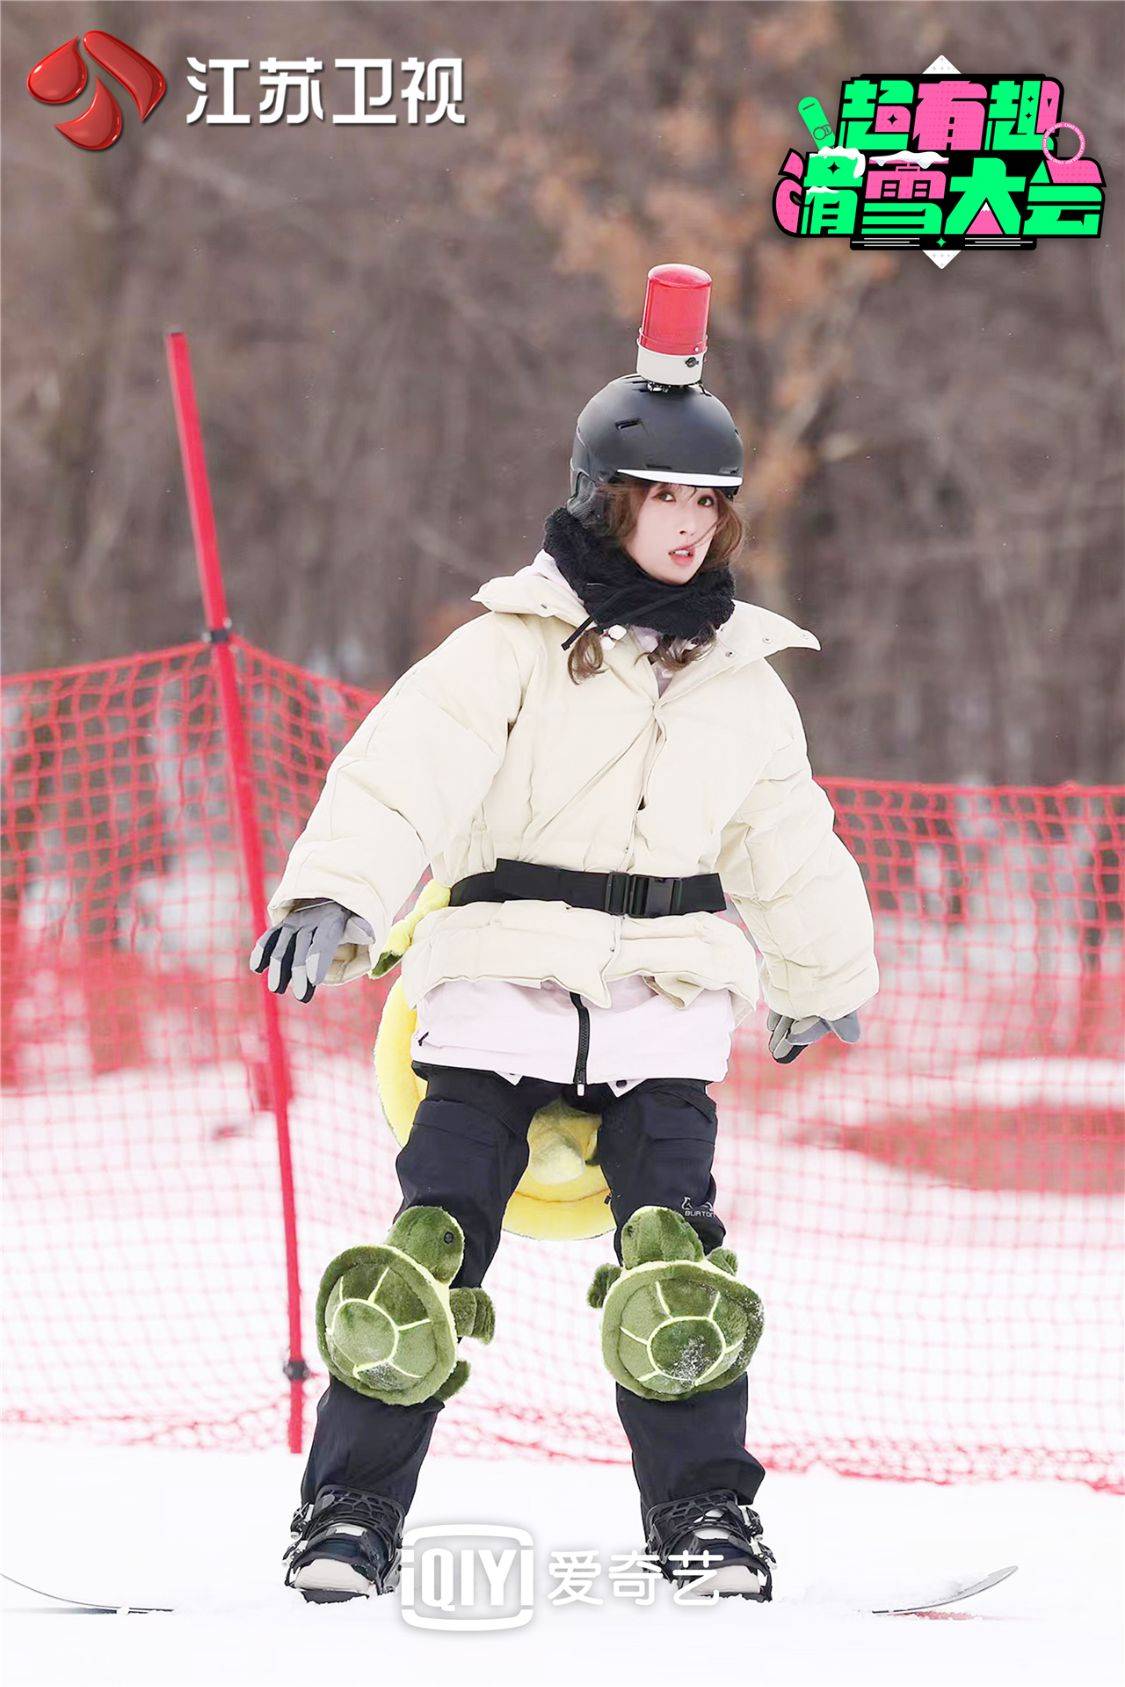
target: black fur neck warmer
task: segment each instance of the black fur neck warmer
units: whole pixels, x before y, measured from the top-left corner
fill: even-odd
[[[591,533],[564,505],[553,510],[545,522],[543,546],[589,612],[588,619],[563,642],[564,650],[592,625],[602,632],[615,625],[650,627],[664,636],[693,640],[715,631],[734,613],[733,574],[729,564],[719,569],[698,569],[693,577],[682,584],[660,581],[647,574],[617,542]]]

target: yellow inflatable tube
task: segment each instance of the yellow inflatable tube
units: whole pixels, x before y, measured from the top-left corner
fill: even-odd
[[[595,1162],[599,1116],[578,1111],[560,1099],[535,1113],[529,1127],[530,1161],[506,1208],[503,1229],[533,1239],[578,1240],[602,1235],[614,1229],[605,1179]],[[400,981],[395,981],[386,998],[374,1046],[374,1060],[380,1104],[398,1144],[405,1144],[427,1085],[412,1070],[410,1049],[417,1016],[407,1001]],[[419,920],[432,910],[448,904],[449,888],[432,880],[426,883],[409,914],[390,928],[386,946],[370,976],[382,977],[400,962]]]

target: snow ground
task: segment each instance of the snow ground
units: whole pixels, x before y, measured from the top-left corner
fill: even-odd
[[[1121,1501],[1079,1485],[1014,1482],[941,1486],[846,1479],[826,1472],[769,1475],[758,1498],[767,1537],[778,1557],[776,1599],[769,1607],[734,1599],[692,1610],[672,1603],[672,1589],[659,1582],[652,1606],[618,1595],[606,1574],[611,1554],[642,1550],[639,1510],[631,1472],[621,1466],[428,1457],[407,1527],[484,1521],[527,1529],[533,1538],[535,1595],[525,1627],[445,1634],[406,1623],[399,1594],[334,1607],[310,1606],[282,1585],[282,1558],[302,1462],[282,1452],[242,1453],[8,1444],[5,1454],[2,1569],[28,1582],[82,1597],[178,1603],[176,1615],[75,1617],[4,1583],[4,1677],[11,1687],[183,1687],[197,1683],[271,1687],[345,1680],[383,1684],[474,1683],[617,1683],[668,1677],[821,1687],[942,1684],[1109,1684],[1122,1680],[1120,1600],[1123,1542]],[[1021,1569],[1010,1581],[941,1617],[872,1616],[862,1608],[929,1592],[963,1571],[980,1573],[1016,1561]],[[550,1555],[560,1549],[596,1551],[603,1569],[592,1588],[603,1604],[558,1603]]]

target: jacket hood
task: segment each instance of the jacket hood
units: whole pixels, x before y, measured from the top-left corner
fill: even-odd
[[[578,626],[588,617],[584,604],[561,574],[548,552],[541,549],[531,562],[512,574],[495,576],[484,583],[470,599],[496,612],[557,617],[571,626]],[[781,614],[751,603],[736,599],[733,613],[716,632],[716,643],[727,659],[756,660],[789,647],[821,649],[817,636]]]

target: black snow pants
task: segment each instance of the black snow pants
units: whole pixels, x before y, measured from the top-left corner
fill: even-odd
[[[569,1105],[600,1114],[598,1154],[615,1223],[613,1246],[620,1263],[622,1226],[637,1208],[656,1203],[683,1213],[709,1250],[723,1241],[726,1229],[713,1210],[716,1187],[711,1171],[717,1124],[716,1106],[703,1079],[650,1078],[618,1096],[605,1084],[589,1085],[581,1098],[572,1085],[525,1076],[515,1085],[493,1071],[413,1062],[413,1070],[429,1084],[395,1164],[403,1198],[395,1217],[414,1205],[440,1205],[456,1217],[466,1236],[463,1263],[451,1286],[480,1286],[499,1244],[504,1210],[529,1161],[528,1126],[537,1110],[562,1095]],[[615,1383],[617,1412],[629,1441],[644,1521],[647,1508],[660,1502],[718,1488],[734,1489],[742,1502],[752,1503],[766,1472],[744,1446],[748,1399],[746,1374],[724,1387],[683,1401],[649,1401]],[[301,1502],[309,1502],[326,1486],[336,1485],[393,1498],[408,1511],[442,1402],[437,1396],[411,1406],[390,1405],[362,1395],[333,1377],[318,1405],[316,1428],[301,1486]]]

